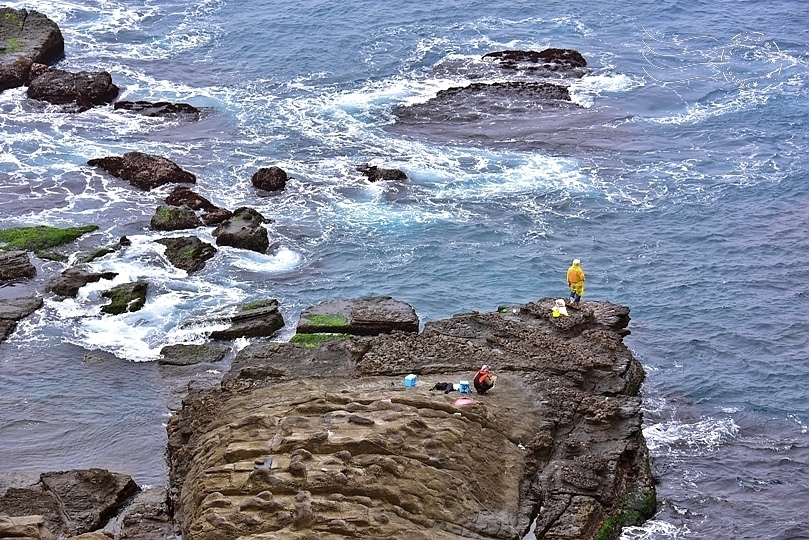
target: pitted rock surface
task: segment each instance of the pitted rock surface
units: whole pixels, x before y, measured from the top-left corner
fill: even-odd
[[[522,538],[536,518],[536,538],[594,539],[607,518],[629,499],[652,500],[643,517],[653,512],[654,491],[641,424],[639,389],[645,373],[622,341],[619,331],[628,321],[628,311],[621,306],[587,301],[561,323],[550,317],[553,299],[546,300],[487,313],[470,313],[427,324],[421,333],[399,332],[327,342],[315,349],[280,342],[249,345],[238,354],[221,387],[193,392],[168,425],[175,516],[186,540],[209,538],[422,538],[427,539]],[[498,375],[496,387],[483,396],[432,391],[435,382],[469,380],[484,362]],[[417,387],[404,388],[403,374],[418,374]]]

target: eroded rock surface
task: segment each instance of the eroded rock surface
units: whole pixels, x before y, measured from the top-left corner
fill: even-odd
[[[470,313],[427,324],[421,333],[393,333],[328,342],[315,349],[279,342],[250,345],[239,353],[220,387],[192,393],[168,425],[175,516],[186,540],[245,537],[283,539],[395,538],[434,539],[487,538],[517,539],[524,536],[535,519],[537,538],[578,540],[593,538],[613,525],[629,506],[645,519],[654,511],[655,497],[641,425],[639,390],[645,372],[623,343],[621,334],[629,320],[627,308],[589,301],[565,318],[551,319],[552,298],[525,305],[503,308],[493,313]],[[496,387],[484,396],[430,391],[436,382],[467,380],[485,362],[498,376]],[[403,388],[403,374],[416,373],[420,381],[415,388]]]
[[[0,515],[18,518],[17,525],[24,525],[29,533],[39,530],[41,538],[74,536],[94,531],[104,526],[107,522],[139,489],[131,477],[96,468],[90,469],[42,473],[35,484],[8,487],[0,496]]]

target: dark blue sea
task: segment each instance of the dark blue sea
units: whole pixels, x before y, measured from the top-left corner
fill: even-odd
[[[184,102],[205,109],[199,122],[148,118],[101,107],[76,115],[25,99],[24,88],[0,93],[0,227],[100,225],[84,244],[109,245],[126,235],[133,246],[93,262],[95,269],[119,272],[115,283],[143,279],[152,285],[146,307],[133,315],[101,316],[99,295],[110,283],[87,285],[74,300],[51,297],[0,346],[0,470],[25,472],[98,466],[130,474],[142,485],[166,484],[165,427],[175,395],[155,366],[163,345],[203,342],[209,329],[187,321],[257,298],[278,298],[288,325],[276,339],[288,340],[301,309],[326,299],[386,294],[413,304],[423,322],[566,294],[565,269],[579,257],[588,276],[585,300],[604,300],[631,306],[630,346],[649,374],[643,389],[644,425],[659,496],[659,512],[644,526],[625,530],[621,539],[809,539],[809,10],[803,0],[497,1],[398,2],[287,0],[37,0],[3,5],[38,10],[58,23],[66,39],[66,56],[58,68],[110,72],[121,91],[119,99]],[[165,156],[198,177],[195,190],[225,209],[252,206],[274,221],[267,227],[279,248],[269,255],[222,247],[202,272],[190,276],[170,265],[155,238],[175,235],[150,231],[149,219],[172,187],[143,192],[86,165],[87,160],[136,150]],[[576,106],[553,111],[520,103],[476,104],[417,122],[399,122],[397,108],[425,103],[446,88],[468,85],[484,54],[505,49],[540,50],[550,47],[576,49],[590,65],[583,78],[563,79]],[[249,180],[258,167],[281,166],[292,177],[283,193],[258,195]],[[355,169],[362,163],[402,169],[408,181],[371,183]],[[0,287],[2,298],[25,295],[67,264],[41,261],[35,284]],[[209,227],[194,232],[213,243]],[[476,82],[497,82],[495,72]]]

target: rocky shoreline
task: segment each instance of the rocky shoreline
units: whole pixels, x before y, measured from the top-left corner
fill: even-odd
[[[522,538],[535,521],[536,538],[579,539],[616,537],[622,525],[634,524],[654,514],[655,492],[642,432],[639,390],[644,377],[643,369],[623,343],[629,309],[607,303],[588,302],[565,318],[551,318],[552,298],[521,306],[508,306],[491,313],[470,313],[427,324],[421,333],[400,332],[328,341],[316,348],[276,342],[254,344],[240,351],[219,387],[191,393],[168,425],[171,487],[176,522],[186,539],[235,538]],[[437,382],[467,380],[485,362],[499,375],[495,389],[483,396],[432,390]],[[402,378],[410,373],[418,375],[418,385],[406,389]]]
[[[285,324],[276,299],[260,299],[205,318],[224,327],[210,334],[210,343],[166,347],[159,362],[161,370],[182,372],[232,358],[229,372],[206,387],[191,389],[168,424],[169,486],[142,490],[130,476],[100,469],[44,472],[40,474],[0,473],[0,538],[72,538],[203,539],[256,538],[303,539],[374,538],[401,539],[522,538],[531,530],[539,539],[616,539],[622,526],[638,523],[654,514],[656,500],[641,423],[640,393],[644,370],[624,344],[630,309],[605,302],[588,301],[565,317],[551,318],[553,298],[516,306],[502,306],[489,313],[465,313],[421,326],[414,308],[393,298],[328,299],[303,311],[291,342],[270,341]],[[177,115],[194,122],[201,112],[188,104],[115,101],[119,92],[109,73],[70,73],[52,67],[65,53],[59,27],[35,11],[0,8],[0,90],[28,85],[27,97],[71,114],[108,105],[124,114]],[[222,209],[189,188],[198,178],[162,156],[132,152],[92,159],[87,163],[146,192],[169,183],[180,183],[156,209],[149,226],[156,232],[214,227],[215,243],[268,254],[275,246],[263,224],[273,221],[250,208]],[[43,295],[75,296],[83,285],[116,277],[113,272],[96,272],[86,263],[130,246],[125,236],[114,246],[102,246],[59,274],[32,284],[43,259],[68,260],[68,256],[50,251],[98,228],[93,225],[66,229],[38,226],[1,231],[0,284],[35,289],[29,297],[0,299],[0,343],[13,333],[18,322],[43,306]],[[399,122],[418,121],[472,100],[493,99],[504,93],[548,107],[574,107],[564,85],[520,79],[448,89],[425,104],[395,111]],[[586,73],[586,61],[574,50],[550,49],[541,52],[505,51],[486,55],[482,69],[563,80]],[[172,264],[190,273],[201,270],[217,249],[188,233],[158,240]],[[111,288],[100,295],[111,301],[100,309],[108,315],[137,310],[146,302],[150,283],[138,281]],[[438,391],[439,384],[467,381],[482,364],[491,365],[499,377],[496,388],[484,396]],[[277,167],[261,167],[250,180],[258,196],[286,188],[287,173]],[[371,182],[408,180],[404,172],[362,163],[356,170]],[[235,354],[231,339],[253,337],[253,343]],[[419,377],[412,389],[402,385],[407,374]]]

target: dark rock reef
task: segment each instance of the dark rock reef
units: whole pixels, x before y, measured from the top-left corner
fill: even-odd
[[[421,333],[399,332],[325,342],[317,348],[278,342],[252,344],[239,352],[220,387],[190,393],[168,427],[175,518],[186,540],[246,537],[285,539],[318,538],[519,539],[536,523],[536,538],[568,539],[615,538],[622,527],[653,515],[655,495],[642,428],[639,392],[645,372],[622,341],[629,319],[627,307],[589,301],[566,317],[551,318],[552,298],[521,306],[504,307],[493,313],[470,313],[427,324]],[[431,391],[437,382],[468,380],[482,364],[489,364],[498,376],[496,387],[483,396]],[[418,374],[416,387],[404,388],[403,375]]]
[[[119,93],[119,89],[112,81],[111,75],[107,72],[80,72],[74,73],[57,69],[48,69],[41,74],[31,79],[26,94],[30,98],[58,105],[70,105],[67,110],[73,112],[82,112],[90,109],[95,106],[108,104],[114,101]]]

